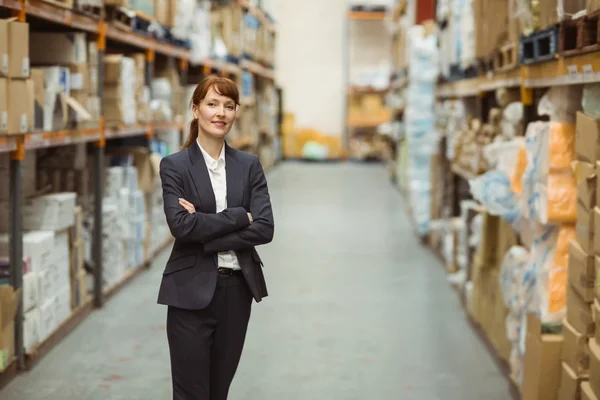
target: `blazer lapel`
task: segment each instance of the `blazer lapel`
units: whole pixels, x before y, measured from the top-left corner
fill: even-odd
[[[207,167],[202,154],[196,143],[195,143],[187,149],[192,165],[189,170],[188,170],[194,183],[198,197],[201,203],[202,211],[216,213],[216,207],[215,196]]]
[[[235,150],[230,147],[225,142],[226,172],[227,194],[227,207],[237,207],[242,206],[242,203],[244,191],[243,173],[244,173],[242,166],[236,158],[235,155]]]

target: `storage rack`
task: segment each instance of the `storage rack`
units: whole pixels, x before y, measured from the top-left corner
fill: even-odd
[[[344,56],[344,79],[346,90],[343,118],[344,133],[342,143],[344,150],[349,153],[350,145],[350,141],[352,137],[352,132],[357,129],[375,129],[379,125],[389,121],[388,120],[350,121],[350,115],[349,110],[350,102],[349,100],[352,95],[365,94],[372,94],[385,95],[387,89],[380,90],[369,87],[364,87],[352,86],[350,83],[350,67],[351,61],[350,57],[351,51],[351,28],[353,23],[382,23],[385,21],[388,11],[384,6],[355,6],[350,7],[346,15],[344,23],[345,31]]]
[[[99,125],[97,129],[66,130],[47,132],[33,132],[25,134],[0,136],[0,153],[10,152],[10,197],[9,201],[10,219],[9,242],[11,266],[10,282],[16,291],[23,286],[23,271],[14,260],[23,260],[23,231],[21,201],[23,197],[22,166],[26,150],[46,148],[81,143],[93,143],[94,153],[93,161],[95,172],[93,179],[94,202],[101,205],[103,197],[101,182],[104,165],[105,149],[108,140],[138,137],[150,139],[158,132],[175,128],[185,135],[182,124],[172,123],[153,123],[120,128],[106,127],[103,120],[104,105],[101,101]],[[0,10],[8,10],[19,22],[25,22],[30,18],[42,20],[64,30],[85,32],[94,36],[97,42],[99,58],[98,77],[98,97],[102,98],[104,70],[102,60],[108,48],[114,45],[123,45],[146,52],[145,73],[145,84],[149,87],[153,77],[155,55],[165,56],[177,62],[183,86],[187,83],[188,69],[196,67],[189,64],[190,56],[189,50],[134,33],[120,30],[103,20],[98,20],[85,15],[38,0],[0,0]],[[36,362],[82,321],[95,308],[102,307],[105,301],[150,264],[151,260],[171,243],[172,238],[166,238],[163,244],[141,265],[127,272],[123,280],[112,287],[102,288],[102,207],[95,207],[92,246],[92,257],[94,265],[94,282],[93,295],[73,312],[65,322],[30,355],[25,354],[23,339],[23,308],[21,299],[15,319],[15,357],[0,375],[0,389],[20,372],[32,368]],[[244,70],[252,73],[259,79],[274,81],[273,69],[250,60],[242,60],[238,65],[231,63],[207,58],[200,65],[203,75],[214,73],[232,78],[239,83],[239,76]],[[271,35],[277,34],[274,25],[262,10],[249,4],[246,0],[237,0],[235,4],[267,26]]]
[[[489,99],[494,91],[501,88],[520,90],[520,96],[523,107],[523,117],[522,122],[525,129],[529,123],[538,120],[536,109],[536,90],[559,86],[580,85],[600,82],[600,52],[596,51],[565,57],[556,54],[551,60],[519,66],[512,70],[496,73],[489,73],[485,76],[481,76],[440,84],[436,94],[438,98],[474,98],[476,102],[478,118],[483,122],[489,110]],[[503,372],[508,382],[512,397],[516,399],[520,397],[520,389],[510,375],[510,369],[507,364],[497,353],[483,330],[470,314],[467,309],[464,294],[459,292],[467,319]],[[453,181],[455,185],[468,185],[468,181],[477,177],[475,173],[463,169],[457,165],[452,165]],[[454,204],[457,205],[463,199],[455,192]],[[442,255],[435,253],[442,259]]]

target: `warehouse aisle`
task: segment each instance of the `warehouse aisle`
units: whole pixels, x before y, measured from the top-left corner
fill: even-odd
[[[245,353],[230,395],[230,400],[351,400],[355,399],[390,400],[469,400],[473,399],[502,400],[510,398],[507,384],[483,346],[468,326],[456,295],[449,287],[439,262],[428,250],[419,245],[411,229],[399,196],[389,183],[385,171],[380,166],[351,164],[305,164],[289,163],[276,168],[268,177],[274,205],[276,229],[274,242],[261,250],[271,296],[254,307]],[[164,253],[156,260],[151,271],[138,278],[100,310],[91,316],[28,374],[20,377],[0,393],[2,400],[165,400],[170,398],[168,352],[165,335],[165,309],[155,304],[160,275],[168,254]]]

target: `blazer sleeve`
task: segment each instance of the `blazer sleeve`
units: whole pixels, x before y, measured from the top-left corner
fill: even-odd
[[[237,231],[205,242],[204,247],[204,251],[208,253],[213,252],[236,250],[246,249],[271,242],[274,234],[274,220],[266,178],[258,157],[254,157],[251,170],[250,212],[253,218],[253,222],[248,226],[243,229]]]
[[[164,209],[167,222],[172,235],[177,239],[186,242],[205,242],[215,238],[243,228],[251,224],[246,211],[243,207],[228,208],[219,213],[206,213],[196,212],[191,214],[179,204],[179,198],[185,198],[181,174],[171,158],[166,157],[161,160],[160,167],[160,174],[162,185]]]

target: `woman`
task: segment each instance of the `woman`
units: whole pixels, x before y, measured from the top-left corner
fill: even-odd
[[[163,274],[157,303],[167,305],[167,333],[170,352],[174,400],[225,400],[241,356],[251,309],[252,298],[258,302],[267,295],[261,260],[254,246],[268,243],[273,239],[274,223],[267,183],[261,164],[255,155],[236,150],[227,145],[225,138],[234,123],[239,102],[237,85],[229,79],[218,77],[207,77],[195,89],[191,103],[194,118],[190,127],[189,135],[181,151],[162,159],[160,166],[165,214],[170,231],[175,238],[173,249]]]

